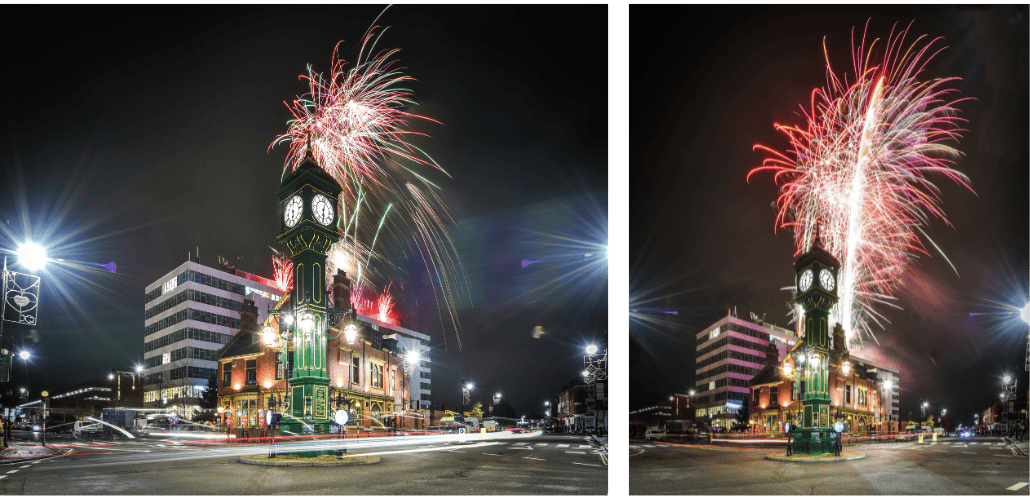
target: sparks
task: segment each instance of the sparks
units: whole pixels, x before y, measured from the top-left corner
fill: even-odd
[[[932,216],[947,222],[942,208],[939,188],[928,179],[928,174],[940,174],[972,191],[968,177],[952,167],[960,152],[944,142],[960,138],[956,104],[970,98],[950,100],[947,96],[955,91],[946,85],[957,78],[918,80],[926,65],[942,48],[930,49],[940,38],[919,47],[921,36],[905,52],[900,49],[908,28],[888,37],[883,58],[873,65],[870,60],[877,39],[865,50],[865,31],[857,48],[852,40],[855,82],[849,85],[846,76],[838,78],[831,67],[825,45],[827,85],[812,92],[809,109],[801,108],[808,124],[804,127],[775,124],[776,129],[787,134],[791,147],[784,154],[762,145],[754,146],[773,155],[747,175],[771,170],[780,189],[775,226],[793,230],[797,255],[807,251],[817,224],[822,227],[823,246],[841,260],[839,302],[831,312],[831,324],[840,322],[852,342],[873,334],[872,327],[888,320],[876,309],[882,305],[897,307],[893,302],[908,265],[921,254],[927,254],[927,241],[948,260],[923,229]]]
[[[461,342],[457,307],[459,296],[468,296],[468,282],[453,239],[447,232],[454,222],[447,207],[435,191],[441,189],[428,178],[436,174],[449,175],[428,154],[411,142],[412,138],[429,136],[411,128],[417,123],[440,123],[434,119],[405,111],[416,106],[413,91],[402,86],[415,80],[397,67],[395,56],[400,49],[375,50],[382,33],[375,24],[365,33],[355,63],[350,67],[339,55],[341,41],[334,49],[328,78],[308,67],[308,74],[300,77],[308,82],[308,92],[287,105],[293,116],[286,131],[269,146],[288,144],[290,149],[284,163],[284,176],[300,164],[309,145],[318,164],[344,187],[337,202],[341,237],[329,250],[326,268],[326,284],[340,268],[353,280],[354,289],[384,290],[383,295],[373,300],[355,292],[355,304],[367,304],[368,316],[399,325],[400,317],[384,283],[389,275],[402,271],[389,260],[385,246],[396,245],[413,248],[430,271],[442,323],[447,317],[460,350]]]

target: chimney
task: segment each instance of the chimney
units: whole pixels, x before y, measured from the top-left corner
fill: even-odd
[[[335,307],[339,309],[351,309],[350,293],[352,288],[351,281],[347,278],[346,273],[339,268],[333,278],[333,302]]]
[[[767,343],[766,352],[766,366],[774,366],[778,365],[779,361],[779,349],[775,341],[771,340]]]
[[[256,329],[257,325],[258,310],[253,300],[249,299],[244,299],[240,312],[241,322],[240,320],[241,327],[240,332],[244,331]]]
[[[837,323],[834,328],[832,333],[833,339],[833,349],[843,351],[848,351],[846,339],[843,328],[840,323]]]

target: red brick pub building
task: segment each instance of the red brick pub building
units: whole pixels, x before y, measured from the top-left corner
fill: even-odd
[[[396,340],[385,339],[376,325],[361,321],[362,316],[357,316],[358,334],[354,344],[348,344],[341,331],[331,327],[326,351],[330,383],[330,402],[342,393],[353,402],[347,432],[365,430],[379,431],[391,428],[422,428],[423,416],[413,410],[410,395],[410,379],[406,376],[402,359],[398,354]],[[281,400],[287,395],[289,374],[284,364],[279,361],[278,353],[263,343],[260,333],[267,325],[279,332],[278,318],[272,315],[261,325],[257,324],[257,309],[252,301],[246,300],[241,309],[241,329],[219,352],[218,397],[221,422],[230,426],[237,437],[257,437],[265,435],[265,420],[270,394]],[[289,303],[290,297],[288,293],[276,304],[278,309]],[[335,413],[335,406],[331,406],[330,414]]]

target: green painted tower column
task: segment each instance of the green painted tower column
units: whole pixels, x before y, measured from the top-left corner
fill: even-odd
[[[329,418],[329,392],[330,382],[327,364],[327,318],[325,304],[326,285],[324,281],[327,253],[340,236],[337,227],[336,201],[342,189],[338,183],[316,163],[309,149],[305,158],[295,170],[284,177],[277,193],[280,200],[282,228],[278,240],[286,245],[294,267],[294,286],[290,305],[295,315],[294,332],[292,336],[293,352],[293,368],[289,383],[289,412],[284,415],[281,428],[295,434],[328,434]]]
[[[795,452],[817,456],[833,452],[835,443],[830,439],[831,425],[829,385],[830,349],[829,312],[838,299],[836,292],[837,275],[840,265],[839,261],[822,247],[818,232],[809,250],[800,256],[795,263],[797,290],[796,301],[804,309],[803,365],[797,368],[802,371],[805,383],[801,399],[803,408],[800,423],[795,430]]]

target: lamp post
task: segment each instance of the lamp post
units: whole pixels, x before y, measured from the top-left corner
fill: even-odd
[[[461,381],[462,401],[459,414],[462,420],[464,426],[464,404],[470,404],[470,391],[474,388],[474,384],[470,381],[466,381],[463,377]]]
[[[349,419],[349,413],[352,406],[352,400],[342,393],[342,389],[337,391],[337,395],[333,402],[337,411],[335,420],[339,427],[341,439],[342,447],[337,450],[337,459],[342,459],[347,452],[346,443],[346,435],[345,430],[347,422]],[[340,414],[341,411],[345,413]]]
[[[1003,378],[1003,391],[1001,394],[1001,400],[1004,406],[1004,410],[1006,415],[1006,425],[1011,427],[1012,423],[1013,402],[1017,396],[1017,383],[1016,379],[1007,374]]]
[[[595,404],[594,416],[595,414],[594,431],[597,432],[602,426],[601,422],[606,420],[607,415],[606,410],[606,398],[602,398],[598,392],[598,381],[606,381],[607,377],[607,348],[599,353],[599,347],[595,344],[589,344],[585,348],[583,377],[586,383],[592,385]]]

